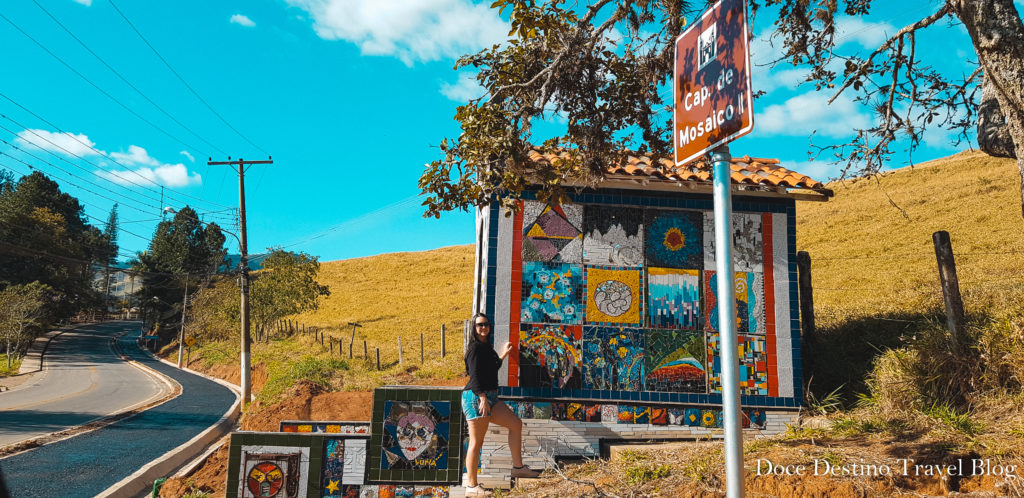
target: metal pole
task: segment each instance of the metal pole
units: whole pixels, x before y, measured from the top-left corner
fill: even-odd
[[[742,438],[738,373],[739,369],[736,322],[736,306],[734,288],[734,269],[732,257],[731,192],[731,158],[727,144],[718,148],[712,153],[713,171],[713,187],[717,283],[718,294],[719,336],[721,347],[723,421],[725,441],[726,479],[726,489],[728,498],[742,498],[744,494],[743,442]]]
[[[182,315],[179,336],[179,346],[177,362],[178,368],[181,368],[183,363],[183,353],[185,336],[184,333],[184,329],[188,297],[188,281],[189,275],[187,272],[185,281],[184,294],[182,306]]]

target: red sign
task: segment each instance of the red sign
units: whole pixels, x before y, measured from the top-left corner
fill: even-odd
[[[753,126],[752,97],[750,78],[745,0],[720,0],[704,13],[702,17],[676,39],[674,78],[674,124],[673,137],[676,166],[689,163],[717,147],[750,132]]]

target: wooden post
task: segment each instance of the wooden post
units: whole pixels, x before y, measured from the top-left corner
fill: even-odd
[[[380,369],[380,352],[379,348],[376,348],[376,367],[379,372]]]
[[[945,231],[938,231],[933,234],[933,240],[937,261],[947,320],[947,326],[952,335],[955,347],[959,350],[964,343],[964,310],[949,233]]]
[[[305,335],[306,333],[306,326],[303,322],[302,327],[302,334]]]
[[[421,355],[421,364],[425,363],[424,362],[424,336],[422,332],[421,333],[420,337]]]
[[[801,315],[801,326],[804,337],[813,337],[815,334],[815,325],[813,305],[813,296],[811,266],[811,259],[809,255],[806,251],[798,251],[797,256],[799,296],[799,303]]]
[[[443,359],[446,355],[446,348],[445,341],[446,329],[445,324],[442,324],[441,327],[440,340],[441,338],[441,356]]]
[[[348,324],[352,326],[352,332],[350,340],[350,360],[352,357],[351,353],[353,348],[356,333],[356,329],[362,326],[358,323],[354,322],[348,322]]]
[[[353,357],[353,346],[351,342],[350,343],[349,354],[349,358],[352,359]]]
[[[398,345],[398,353],[399,365],[403,364],[402,346],[401,342],[401,338],[400,335],[397,339]]]
[[[367,344],[366,340],[364,340],[364,360],[368,358]]]
[[[330,347],[330,351],[332,355],[334,351],[334,342],[332,337],[328,337],[327,339]]]

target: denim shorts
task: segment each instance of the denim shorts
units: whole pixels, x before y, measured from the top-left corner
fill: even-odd
[[[471,390],[463,390],[461,403],[463,412],[467,421],[483,417],[479,409],[479,396]],[[492,413],[494,406],[499,403],[497,391],[487,391],[485,395],[491,408]]]

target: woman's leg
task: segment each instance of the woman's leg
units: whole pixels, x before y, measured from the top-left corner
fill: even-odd
[[[523,467],[521,445],[522,447],[522,422],[504,403],[499,401],[491,409],[491,421],[508,429],[508,443],[514,467]]]
[[[471,487],[477,485],[477,473],[479,462],[480,451],[490,422],[490,417],[483,417],[467,421],[469,431],[469,441],[466,468],[467,468],[467,486]]]

